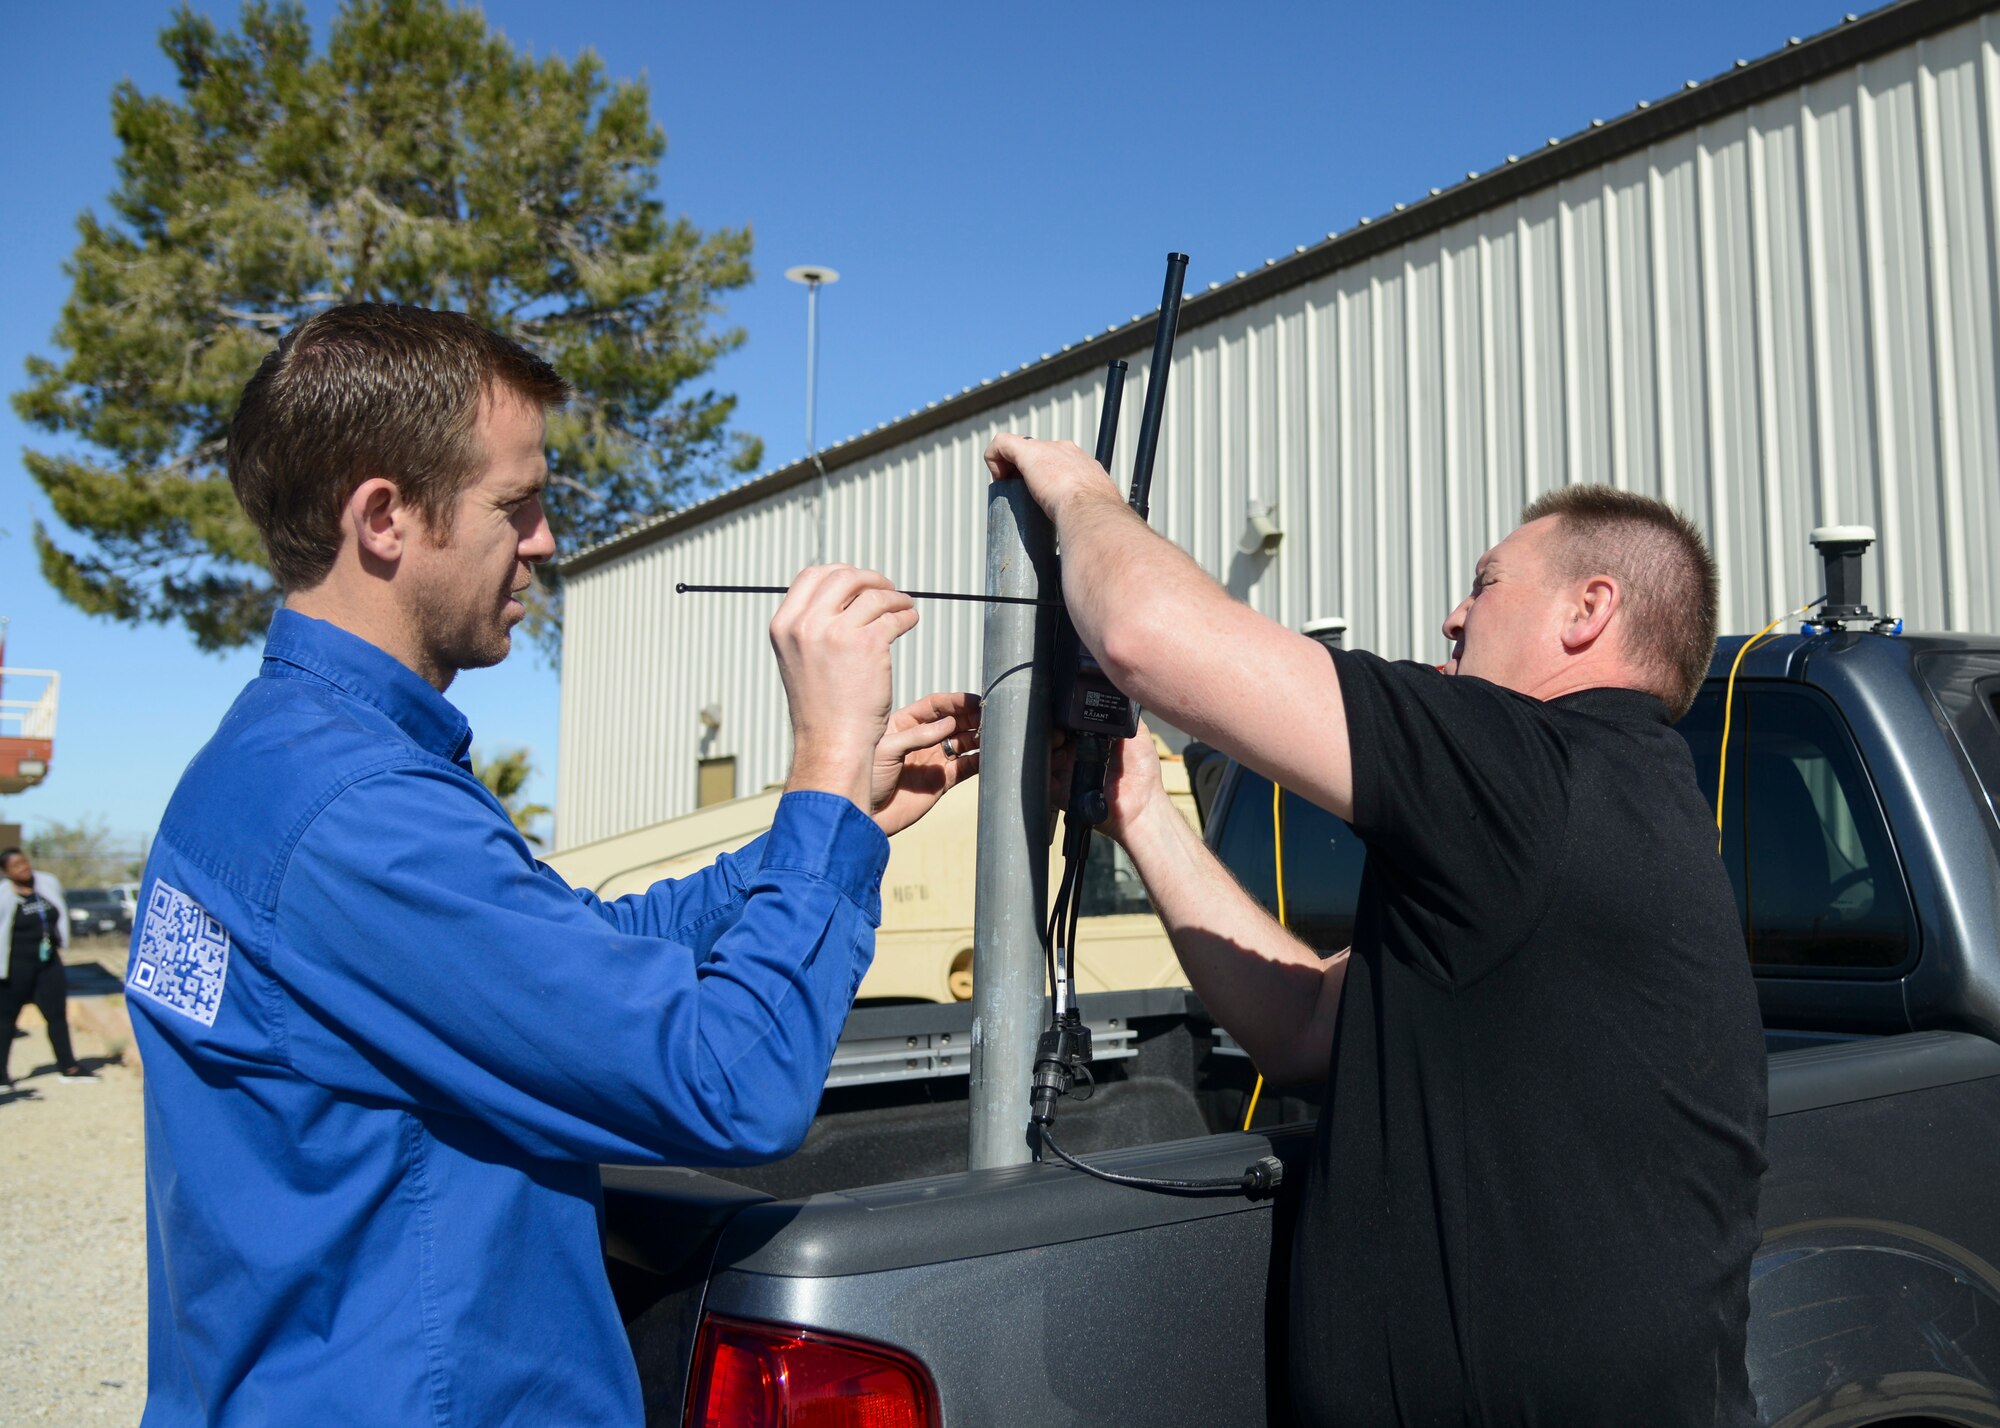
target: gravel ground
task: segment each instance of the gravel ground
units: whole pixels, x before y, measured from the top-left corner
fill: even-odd
[[[130,1047],[121,996],[71,996],[70,1019],[76,1054],[102,1078],[78,1085],[59,1081],[42,1019],[32,1008],[23,1013],[8,1063],[16,1090],[0,1093],[0,1316],[0,1423],[137,1424],[145,1402],[146,1304],[141,1077]],[[79,972],[92,961],[121,977],[126,951],[121,938],[80,943],[64,960]]]

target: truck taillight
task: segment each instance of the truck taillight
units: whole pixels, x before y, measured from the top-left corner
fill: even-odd
[[[687,1428],[935,1428],[940,1420],[935,1391],[927,1371],[916,1359],[895,1350],[804,1329],[750,1323],[708,1314],[703,1320],[692,1368],[692,1388],[686,1420]]]

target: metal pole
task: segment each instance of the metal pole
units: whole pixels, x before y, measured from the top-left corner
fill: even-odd
[[[1029,1096],[1043,1009],[1042,927],[1048,902],[1049,655],[1055,612],[1049,607],[993,603],[985,614],[975,915],[973,1017],[971,1037],[969,1167],[974,1169],[1030,1163]],[[1052,527],[1019,479],[992,483],[988,504],[987,592],[994,595],[1035,597],[1059,591]]]
[[[816,324],[817,296],[820,284],[816,279],[807,283],[809,296],[808,307],[808,366],[806,390],[806,431],[809,456],[816,455],[815,422],[815,389],[817,358],[817,328]]]
[[[819,493],[816,505],[817,538],[815,563],[824,563],[828,553],[828,508],[829,481],[826,469],[817,452],[816,431],[817,297],[820,287],[840,280],[838,271],[824,265],[808,264],[786,269],[785,278],[808,287],[807,383],[806,388],[806,429],[808,456],[819,472]]]
[[[816,279],[808,282],[808,367],[806,391],[806,430],[809,456],[819,471],[819,488],[815,506],[816,539],[815,564],[824,564],[827,560],[827,548],[829,483],[825,468],[817,454],[815,411],[817,355],[817,298],[820,282]]]

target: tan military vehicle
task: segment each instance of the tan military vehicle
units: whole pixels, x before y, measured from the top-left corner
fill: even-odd
[[[976,783],[953,790],[922,822],[893,839],[882,894],[883,913],[875,959],[858,992],[860,1005],[965,1001],[971,996],[978,793]],[[547,860],[569,883],[608,898],[643,890],[659,879],[689,875],[768,829],[781,794],[775,790],[723,803],[626,834],[566,849]],[[1185,985],[1185,978],[1135,871],[1121,850],[1100,835],[1093,844],[1082,895],[1076,966],[1078,990],[1083,993]],[[1161,749],[1167,790],[1192,826],[1199,826],[1185,763]],[[1051,848],[1051,887],[1061,878],[1057,850]]]

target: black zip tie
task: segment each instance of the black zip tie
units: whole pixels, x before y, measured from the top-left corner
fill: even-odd
[[[1060,602],[1032,597],[1010,597],[948,592],[914,591],[900,591],[913,599],[934,599],[966,602],[1042,606],[1054,605]],[[676,594],[700,593],[789,594],[789,587],[773,585],[706,585],[681,582],[675,585]]]

